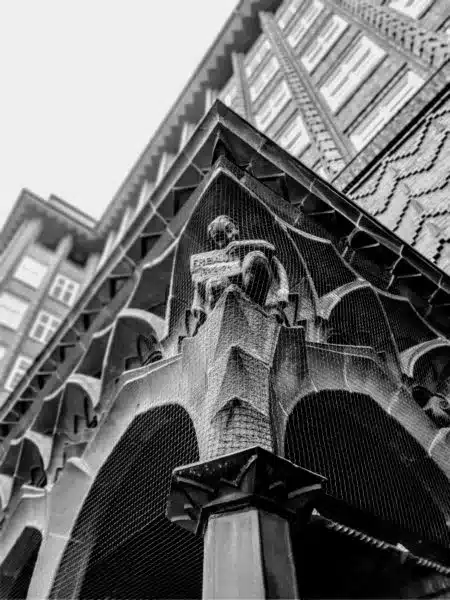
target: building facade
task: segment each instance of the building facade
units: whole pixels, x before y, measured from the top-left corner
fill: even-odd
[[[68,315],[84,285],[94,273],[102,246],[100,240],[95,240],[94,231],[95,221],[52,195],[46,202],[25,189],[19,197],[1,234],[0,244],[2,253],[0,303],[0,403],[2,407],[9,395]]]
[[[0,541],[0,596],[7,598],[28,598],[345,597],[447,597],[450,589],[450,211],[447,192],[449,178],[449,8],[443,0],[242,0],[97,224],[55,197],[47,203],[23,191],[2,233],[2,367],[4,392],[0,413],[0,497],[3,516]]]

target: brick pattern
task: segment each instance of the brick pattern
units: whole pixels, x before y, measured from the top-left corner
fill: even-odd
[[[405,18],[395,10],[385,6],[378,6],[369,0],[330,0],[328,1],[344,11],[349,13],[363,25],[372,29],[385,36],[390,42],[395,44],[402,52],[406,51],[414,56],[424,64],[434,69],[439,68],[450,56],[450,47],[448,39],[443,35],[420,27],[414,20]]]
[[[345,149],[332,123],[326,123],[321,113],[316,93],[308,93],[305,84],[305,78],[301,76],[299,64],[278,28],[272,16],[265,13],[260,13],[262,27],[271,43],[279,61],[293,96],[300,109],[303,118],[314,145],[317,147],[323,167],[330,176],[334,176],[345,167]]]
[[[364,183],[349,191],[350,197],[419,251],[446,272],[450,272],[450,97],[443,106],[426,116],[422,123],[404,143],[385,157]]]

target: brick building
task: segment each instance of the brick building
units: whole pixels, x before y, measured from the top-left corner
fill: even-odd
[[[56,197],[46,203],[24,191],[0,236],[4,258],[1,309],[6,327],[2,373],[8,373],[0,414],[0,495],[3,517],[0,544],[0,588],[3,597],[100,598],[200,597],[217,597],[444,597],[450,587],[450,478],[450,319],[450,210],[447,195],[449,176],[449,10],[444,0],[241,0],[97,225]]]

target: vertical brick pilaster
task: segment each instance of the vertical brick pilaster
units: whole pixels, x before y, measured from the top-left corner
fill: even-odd
[[[243,59],[243,55],[232,51],[232,65],[234,74],[238,88],[238,102],[237,111],[249,122],[253,123],[253,116],[252,116],[250,100],[248,86],[244,71]]]
[[[288,84],[301,113],[306,127],[313,143],[316,147],[320,158],[321,164],[330,178],[334,177],[344,168],[345,164],[350,158],[350,150],[343,136],[341,136],[331,118],[328,114],[309,79],[309,75],[303,73],[289,46],[280,31],[272,16],[266,13],[260,13],[260,18],[263,30],[270,41],[282,68]]]
[[[448,41],[442,34],[424,29],[418,23],[386,5],[381,6],[373,0],[328,0],[329,6],[337,9],[338,13],[345,17],[349,17],[367,30],[375,32],[378,36],[383,38],[403,55],[410,62],[415,62],[419,68],[423,68],[434,71],[450,58],[450,45]]]

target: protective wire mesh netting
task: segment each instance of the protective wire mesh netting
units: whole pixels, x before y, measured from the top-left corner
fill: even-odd
[[[450,514],[449,481],[416,441],[369,397],[361,394],[352,394],[344,390],[333,390],[307,396],[296,406],[288,422],[285,443],[286,457],[299,465],[325,475],[327,479],[324,488],[327,493],[386,522],[413,533],[416,540],[428,540],[450,548],[450,537],[446,521]]]
[[[414,437],[388,411],[401,380],[400,354],[431,337],[428,328],[399,308],[395,300],[382,302],[375,288],[362,287],[357,273],[342,261],[332,244],[313,235],[306,216],[302,222],[306,231],[293,230],[289,211],[277,211],[277,207],[261,203],[232,178],[222,173],[211,183],[186,223],[176,252],[170,299],[169,336],[198,337],[184,346],[183,366],[192,398],[196,397],[195,429],[185,409],[173,406],[153,409],[134,418],[98,474],[80,512],[53,583],[50,598],[114,599],[191,598],[201,597],[203,541],[168,521],[165,512],[172,469],[199,460],[199,444],[204,458],[243,448],[266,436],[271,444],[271,416],[287,420],[284,451],[289,460],[328,477],[324,490],[333,497],[424,540],[449,548],[450,489],[448,480]],[[250,316],[240,306],[225,314],[225,322],[212,312],[219,296],[230,282],[245,289],[242,265],[251,253],[259,252],[246,291],[267,311],[253,309]],[[418,363],[416,374],[430,392],[448,393],[449,372],[444,358],[436,358],[431,368]],[[271,317],[267,300],[271,292],[289,316],[285,321]],[[420,426],[420,412],[424,407],[420,395],[416,413],[407,406],[400,416]],[[302,330],[297,336],[277,336],[279,323]],[[351,377],[367,386],[367,394],[349,392]],[[149,406],[153,400],[164,401],[164,389],[154,390],[149,383]],[[270,366],[275,344],[281,365],[278,375]],[[282,272],[288,280],[289,299],[283,295]],[[192,257],[197,257],[199,278],[195,284]],[[217,415],[204,404],[217,402]],[[212,351],[198,351],[199,339]],[[214,345],[214,335],[225,350],[221,353]],[[220,215],[222,219],[215,230],[209,227]],[[222,280],[207,288],[219,272]],[[272,290],[270,278],[278,281]],[[124,361],[119,356],[117,372]]]
[[[157,598],[196,598],[201,596],[202,561],[202,540],[166,520],[165,512],[172,470],[178,466],[199,460],[194,428],[186,412],[178,406],[161,407],[136,417],[101,469],[78,517],[53,585],[50,597],[64,599],[74,597],[82,599]]]
[[[8,554],[0,569],[0,598],[15,600],[26,599],[29,586],[42,540],[42,534],[37,530],[30,527],[26,527]]]

